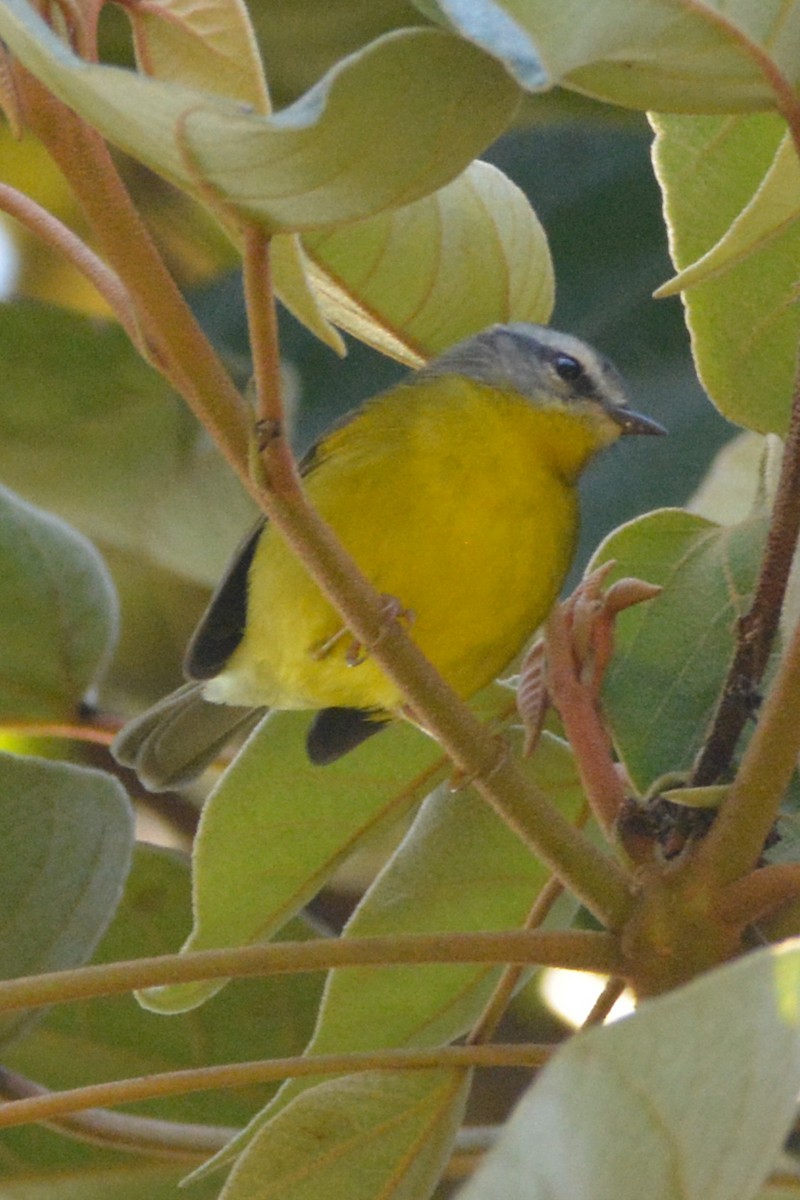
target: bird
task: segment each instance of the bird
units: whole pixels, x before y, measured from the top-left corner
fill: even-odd
[[[574,555],[579,523],[578,479],[594,456],[621,436],[665,434],[663,426],[630,408],[622,378],[609,360],[575,336],[531,323],[496,324],[454,345],[337,423],[311,448],[300,465],[307,495],[375,588],[404,615],[411,637],[462,699],[468,699],[501,674],[537,630],[558,597]],[[369,655],[360,652],[336,611],[265,516],[242,542],[189,643],[184,662],[185,685],[124,725],[111,746],[118,762],[135,769],[144,787],[157,792],[187,785],[212,763],[234,734],[251,730],[269,709],[314,710],[305,745],[312,764],[334,762],[397,717],[408,716],[400,691]]]

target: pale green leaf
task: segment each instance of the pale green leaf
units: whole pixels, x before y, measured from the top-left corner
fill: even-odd
[[[612,533],[599,548],[590,567],[611,559],[617,563],[609,580],[631,575],[662,586],[664,590],[654,599],[620,613],[616,625],[615,654],[603,685],[604,710],[619,754],[636,787],[643,793],[654,779],[671,772],[689,770],[703,740],[733,654],[736,619],[746,611],[756,579],[767,526],[767,516],[760,513],[737,525],[719,526],[681,510],[661,510],[635,520]]]
[[[273,284],[280,300],[296,319],[339,355],[345,354],[344,340],[325,315],[322,299],[312,280],[308,263],[300,236],[296,234],[278,234],[272,238],[270,255]]]
[[[158,79],[170,81],[239,100],[262,114],[269,114],[271,107],[257,44],[246,7],[240,0],[162,0],[155,4],[125,6],[124,11],[132,22],[137,61],[141,71]],[[336,331],[325,318],[308,276],[297,235],[287,234],[274,238],[271,249],[273,283],[282,301],[302,323],[338,353],[343,353],[343,342]]]
[[[487,163],[475,162],[453,182],[411,205],[335,230],[306,235],[302,241],[314,265],[314,274],[329,317],[362,340],[415,364],[495,322],[522,321],[547,324],[552,311],[554,295],[553,269],[546,236],[524,193],[503,174]]]
[[[634,1017],[578,1036],[556,1055],[518,1106],[494,1150],[459,1196],[463,1200],[643,1200],[751,1200],[773,1166],[792,1122],[800,1083],[800,950],[794,941],[782,949],[754,952],[733,965],[722,967],[669,995],[643,1005]]]
[[[660,116],[652,118],[657,134],[654,146],[655,169],[664,195],[672,259],[679,272],[695,263],[702,276],[685,292],[684,301],[698,373],[712,400],[726,417],[754,431],[784,434],[789,421],[797,344],[800,339],[800,306],[797,302],[798,264],[800,260],[800,179],[793,153],[782,149],[784,122],[771,116],[689,118]]]
[[[772,457],[771,443],[781,444],[773,434],[766,439],[757,433],[745,432],[725,444],[714,458],[706,474],[686,506],[689,511],[720,524],[732,524],[746,519],[752,512],[762,490],[762,476],[766,454]]]
[[[6,0],[0,10],[0,34],[30,71],[112,142],[203,201],[213,195],[213,207],[256,221],[275,233],[297,231],[357,220],[418,199],[452,179],[506,127],[518,103],[518,90],[500,65],[468,43],[438,30],[406,30],[387,35],[336,65],[320,83],[292,106],[269,118],[212,94],[78,59],[22,0]]]
[[[271,91],[278,107],[304,93],[335,63],[392,29],[421,23],[410,0],[337,0],[332,4],[321,4],[319,0],[251,0],[249,7],[265,62]]]
[[[262,114],[268,114],[271,108],[258,47],[247,9],[241,0],[162,0],[148,5],[128,5],[123,9],[132,23],[137,60],[140,70],[151,76],[239,100]],[[297,235],[287,234],[274,238],[271,249],[271,263],[274,286],[283,302],[304,325],[340,354],[344,351],[342,339],[324,316],[306,270],[304,257]]]
[[[266,114],[271,109],[258,48],[244,0],[151,0],[146,4],[125,5],[124,10],[131,22],[138,66],[145,74],[230,98],[252,106],[259,113]]]
[[[422,1200],[431,1193],[443,1169],[463,1114],[469,1087],[469,1072],[425,1072],[402,1075],[377,1072],[326,1082],[296,1098],[271,1124],[260,1132],[234,1168],[222,1193],[223,1200],[318,1200],[322,1197],[340,1197],[347,1200]]]
[[[672,295],[695,286],[734,266],[769,246],[772,239],[788,231],[800,222],[800,164],[793,141],[787,132],[777,151],[774,159],[760,186],[750,201],[715,245],[694,263],[680,271],[674,278],[657,290],[656,296]]]
[[[269,938],[317,892],[336,867],[364,838],[403,816],[431,787],[429,768],[440,756],[435,744],[410,727],[396,726],[376,736],[341,761],[322,768],[308,763],[304,735],[310,719],[308,713],[275,713],[253,734],[206,802],[194,850],[194,929],[184,947],[185,951],[248,944]],[[178,1012],[204,1001],[223,985],[216,981],[151,989],[144,993],[144,1002],[155,1011]]]
[[[452,26],[504,62],[523,87],[533,91],[547,90],[557,83],[610,103],[669,112],[731,112],[775,108],[776,98],[760,62],[764,51],[792,85],[800,80],[800,5],[794,0],[711,0],[681,5],[672,0],[595,0],[590,6],[583,0],[564,0],[556,6],[549,0],[437,0],[436,7]]]
[[[0,878],[0,976],[4,979],[73,967],[86,961],[107,925],[121,896],[129,866],[134,834],[132,813],[123,787],[111,776],[91,769],[2,753],[0,759],[0,839],[4,853],[4,866]],[[27,1020],[27,1014],[10,1014],[0,1021],[1,1034],[5,1039]]]
[[[86,539],[59,519],[28,504],[13,493],[0,486],[0,624],[4,630],[0,647],[0,715],[21,719],[61,719],[71,716],[89,688],[99,680],[106,668],[117,636],[117,604],[114,589],[100,556]]]

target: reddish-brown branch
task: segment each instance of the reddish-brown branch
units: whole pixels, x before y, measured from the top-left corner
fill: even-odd
[[[755,593],[748,612],[740,618],[737,628],[737,646],[712,726],[698,757],[693,771],[692,782],[695,786],[705,786],[718,780],[728,769],[739,738],[746,722],[754,713],[758,687],[763,677],[776,636],[792,563],[800,532],[800,357],[795,379],[790,423],[768,536]]]

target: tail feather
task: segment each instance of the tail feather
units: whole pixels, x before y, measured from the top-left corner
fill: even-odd
[[[143,785],[150,791],[163,791],[182,786],[197,778],[217,757],[225,745],[237,732],[250,732],[268,711],[264,708],[238,707],[212,703],[203,698],[201,683],[188,683],[125,725],[112,743],[111,750],[118,762],[135,770]]]

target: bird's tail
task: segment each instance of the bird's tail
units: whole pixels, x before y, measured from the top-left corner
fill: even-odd
[[[265,708],[250,708],[211,703],[202,697],[202,683],[187,683],[124,726],[112,743],[111,751],[119,763],[133,768],[144,786],[151,791],[164,791],[187,784],[200,775],[218,756],[224,746],[236,732],[249,732],[267,712]]]

